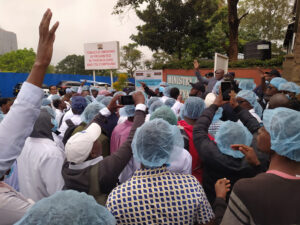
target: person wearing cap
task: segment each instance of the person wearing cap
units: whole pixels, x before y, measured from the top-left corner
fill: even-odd
[[[211,106],[205,109],[200,117],[194,125],[193,136],[193,141],[200,158],[202,159],[203,165],[203,187],[210,203],[213,204],[215,200],[215,191],[214,186],[217,180],[225,177],[230,180],[231,184],[234,184],[239,179],[247,177],[253,177],[259,173],[266,170],[268,162],[268,157],[262,153],[258,155],[262,163],[256,167],[249,165],[242,154],[237,154],[230,146],[231,144],[242,143],[254,146],[256,151],[257,151],[255,142],[252,143],[253,135],[256,135],[260,125],[254,117],[247,110],[240,107],[236,101],[234,95],[231,96],[231,101],[236,103],[236,104],[233,110],[244,125],[236,122],[228,121],[222,123],[215,136],[215,141],[211,140],[208,135],[208,130],[218,109],[225,103],[223,100],[222,93],[219,93],[214,102]]]
[[[286,108],[266,109],[263,116],[263,122],[264,126],[259,129],[258,136],[256,137],[259,150],[269,155],[271,159],[269,169],[266,173],[262,173],[253,178],[243,179],[239,180],[234,186],[231,194],[229,203],[221,224],[300,224],[299,210],[300,192],[299,193],[300,185],[300,134],[299,130],[300,118],[300,112]],[[260,163],[253,148],[243,145],[231,146],[245,155],[250,165],[256,165]]]
[[[190,91],[189,96],[192,97],[197,97],[204,98],[205,88],[205,86],[200,82],[196,82],[198,83],[191,83],[189,84],[193,87],[192,88]]]
[[[86,99],[84,97],[80,96],[73,96],[72,99],[71,110],[68,111],[65,115],[62,120],[62,123],[58,131],[60,132],[59,136],[61,139],[63,138],[65,133],[69,126],[67,123],[67,120],[71,120],[71,121],[74,125],[78,125],[82,122],[81,115],[87,105]]]
[[[165,82],[162,82],[160,83],[158,88],[154,91],[149,88],[144,82],[139,82],[142,86],[146,94],[151,97],[162,97],[163,95],[164,89],[169,85]],[[157,90],[159,91],[156,91]]]
[[[135,110],[134,121],[129,135],[125,143],[123,143],[117,152],[103,159],[101,155],[101,148],[97,140],[106,126],[108,118],[111,114],[115,114],[118,107],[117,102],[120,96],[115,96],[107,108],[103,108],[100,112],[94,119],[90,126],[86,130],[77,133],[70,138],[65,146],[66,158],[67,159],[63,166],[62,173],[65,181],[65,185],[64,189],[71,189],[87,193],[93,195],[98,202],[103,205],[105,204],[107,196],[118,182],[118,176],[127,164],[132,156],[131,143],[136,129],[144,123],[146,109],[144,96],[141,92],[133,93],[133,97],[135,104]]]
[[[173,125],[162,119],[157,118],[143,124],[136,132],[132,144],[133,158],[141,163],[141,168],[136,171],[131,179],[115,188],[110,194],[106,206],[109,211],[115,216],[118,224],[196,224],[210,224],[213,220],[214,214],[203,190],[199,182],[194,176],[185,174],[171,172],[167,168],[168,164],[179,156],[178,152],[183,146],[183,139],[177,126]],[[174,113],[167,106],[163,106],[172,113]]]
[[[93,86],[94,87],[90,87],[90,94],[94,99],[98,96],[99,90],[98,88]]]
[[[223,80],[224,73],[225,73],[223,69],[217,69],[215,72],[215,77],[208,79],[204,77],[201,76],[199,68],[199,64],[197,60],[194,60],[194,64],[195,74],[198,80],[201,84],[206,85],[206,88],[203,99],[209,93],[211,93],[214,87],[217,82]]]
[[[265,90],[264,100],[268,103],[270,98],[274,95],[278,93],[279,93],[279,89],[280,85],[285,83],[288,81],[285,79],[280,77],[276,77],[272,79],[267,87],[266,92]]]
[[[61,170],[65,157],[63,150],[58,147],[54,141],[52,133],[53,123],[52,124],[53,118],[46,109],[43,109],[34,126],[34,128],[30,136],[26,141],[21,154],[17,159],[20,191],[25,197],[30,198],[36,201],[49,196],[62,189],[64,185],[64,182],[61,174]]]
[[[51,85],[49,88],[49,96],[47,97],[50,101],[51,100],[53,95],[57,95],[57,87],[55,85]]]

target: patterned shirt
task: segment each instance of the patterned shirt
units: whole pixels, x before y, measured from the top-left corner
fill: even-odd
[[[191,175],[178,174],[167,171],[166,167],[151,169],[141,169],[136,171],[131,179],[114,189],[109,196],[106,207],[115,217],[118,224],[170,224],[175,225],[180,224],[185,225],[198,223],[203,224],[207,223],[213,219],[214,215],[203,189],[197,179]]]

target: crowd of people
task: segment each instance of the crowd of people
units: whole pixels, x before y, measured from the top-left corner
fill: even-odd
[[[34,225],[39,224],[78,224],[83,225],[110,224],[300,224],[299,208],[300,196],[300,107],[299,99],[300,88],[296,83],[286,81],[277,70],[261,73],[261,85],[257,87],[252,80],[236,81],[234,72],[226,74],[220,69],[213,74],[201,75],[198,62],[194,61],[195,75],[198,79],[198,83],[191,83],[190,96],[183,101],[179,89],[163,82],[153,91],[142,82],[143,91],[134,91],[127,89],[120,91],[99,90],[85,85],[69,88],[62,97],[55,86],[49,87],[49,96],[45,96],[41,88],[46,70],[51,60],[58,21],[49,29],[52,13],[49,9],[45,12],[39,28],[40,36],[36,60],[31,72],[14,102],[7,100],[1,101],[0,146],[0,224]],[[124,105],[121,96],[131,96],[133,103]],[[224,82],[230,83],[230,93],[225,93],[222,87]],[[228,94],[229,100],[223,97]]]

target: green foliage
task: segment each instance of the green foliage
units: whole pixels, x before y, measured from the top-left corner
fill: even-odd
[[[239,9],[239,15],[249,11],[249,15],[242,20],[240,26],[240,34],[241,38],[248,41],[263,40],[267,40],[272,42],[275,46],[272,48],[275,53],[281,53],[280,49],[282,46],[282,40],[285,38],[286,28],[289,23],[291,19],[292,5],[295,1],[285,0],[240,0]]]
[[[49,65],[47,69],[46,73],[50,74],[54,74],[55,72],[55,66],[51,65]]]
[[[126,82],[128,81],[128,77],[127,74],[120,74],[118,75],[118,79],[117,81],[113,83],[113,88],[118,91],[122,91],[126,86],[127,85]]]
[[[25,49],[10,52],[2,55],[0,55],[0,70],[2,71],[11,72],[24,73],[28,73],[30,72],[35,60],[36,55],[32,48],[28,49],[24,48]]]
[[[136,44],[131,44],[131,43],[127,45],[122,47],[121,52],[122,61],[121,62],[121,67],[127,70],[128,74],[130,74],[130,75],[132,78],[134,73],[141,65],[142,52],[137,49],[136,49],[138,45]]]
[[[230,62],[229,64],[229,68],[251,68],[255,67],[270,68],[278,68],[282,67],[282,64],[284,60],[284,56],[278,56],[280,57],[272,58],[273,59],[263,61],[263,60],[250,59],[246,60],[239,60],[234,62]],[[188,69],[193,69],[193,65],[192,61],[189,61],[184,59],[182,60],[175,60],[167,62],[168,63],[157,64],[152,68],[154,69],[185,69],[190,70]],[[214,61],[212,60],[200,60],[202,59],[198,60],[201,69],[202,68],[210,68],[210,69],[214,68]]]
[[[72,54],[74,55],[69,55],[57,64],[56,68],[56,73],[63,74],[78,74],[85,75],[90,74],[93,72],[91,71],[87,71],[85,70],[84,61],[84,56],[82,55],[78,55]]]

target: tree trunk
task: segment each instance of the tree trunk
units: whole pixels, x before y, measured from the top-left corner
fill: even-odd
[[[228,4],[228,13],[229,33],[229,50],[228,52],[230,61],[234,61],[238,60],[238,32],[240,21],[238,17],[237,7],[239,0],[227,0]]]

